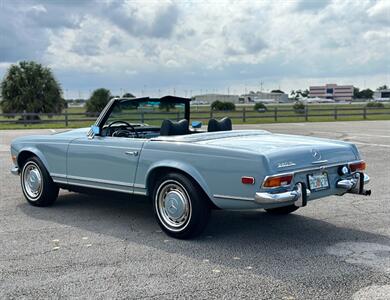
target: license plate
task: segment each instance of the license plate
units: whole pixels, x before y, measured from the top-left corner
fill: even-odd
[[[325,172],[321,173],[317,173],[308,175],[308,179],[309,185],[310,190],[313,191],[323,190],[329,188],[328,174]]]

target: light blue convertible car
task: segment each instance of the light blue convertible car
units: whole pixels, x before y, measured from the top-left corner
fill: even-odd
[[[288,214],[307,204],[311,200],[348,193],[368,195],[372,192],[364,188],[369,179],[365,172],[365,163],[361,158],[355,145],[340,141],[292,135],[275,134],[260,130],[242,130],[232,131],[231,119],[209,120],[207,130],[201,130],[201,122],[193,122],[190,129],[190,99],[168,96],[160,98],[111,99],[91,128],[72,130],[56,134],[18,138],[12,142],[11,153],[14,165],[11,173],[20,175],[23,194],[29,203],[36,206],[45,206],[53,204],[58,196],[59,188],[80,192],[101,190],[148,196],[152,202],[157,222],[168,235],[178,238],[191,238],[201,233],[208,221],[210,210],[215,208],[236,210],[251,209],[263,209],[272,214]]]

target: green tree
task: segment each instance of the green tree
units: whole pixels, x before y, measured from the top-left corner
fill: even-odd
[[[171,108],[172,109],[175,108],[175,103],[164,101],[159,103],[159,109],[162,110],[166,110],[164,111],[169,112]]]
[[[126,98],[137,98],[131,93],[128,92],[122,95],[124,96],[121,97]]]
[[[86,111],[89,112],[99,112],[103,110],[103,109],[107,104],[111,96],[111,94],[109,90],[104,88],[101,88],[94,90],[91,96],[86,103]]]
[[[267,111],[267,108],[265,104],[260,102],[256,103],[254,106],[254,110],[258,112],[263,112]]]
[[[285,93],[281,90],[279,89],[275,89],[277,90],[272,90],[271,93],[279,93],[283,94]]]
[[[377,90],[384,90],[388,89],[388,87],[385,83],[385,85],[378,87]]]
[[[58,82],[50,69],[32,61],[23,61],[18,64],[11,65],[1,83],[1,92],[2,100],[0,104],[4,113],[17,113],[25,111],[31,113],[60,113],[65,106],[66,102],[62,97],[62,90]],[[39,119],[38,117],[30,118],[27,119]]]
[[[222,102],[218,100],[212,102],[211,107],[212,110],[221,111],[234,111],[235,109],[236,108],[234,103],[230,102]]]
[[[373,97],[374,92],[370,89],[365,89],[359,92],[359,98],[364,99],[372,99]]]
[[[303,113],[305,109],[305,104],[303,102],[299,101],[298,101],[294,103],[293,108],[296,113]]]
[[[354,88],[353,94],[354,98],[361,99],[372,99],[374,92],[370,89],[365,89],[360,91],[359,88]]]

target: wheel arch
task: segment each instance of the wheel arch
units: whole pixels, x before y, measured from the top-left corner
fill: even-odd
[[[43,154],[38,149],[29,147],[28,148],[24,148],[20,150],[17,156],[17,162],[19,169],[21,169],[26,161],[31,157],[36,156],[34,157],[38,157],[43,164],[47,171],[48,169],[49,171],[47,159],[46,161]]]
[[[216,207],[212,200],[212,195],[208,186],[202,175],[193,167],[183,163],[177,162],[167,161],[165,162],[161,162],[157,164],[152,165],[149,169],[146,176],[146,183],[147,195],[151,195],[153,191],[154,183],[162,174],[166,174],[169,172],[175,172],[186,176],[196,184],[204,192],[208,199],[208,201],[213,208],[217,208]]]

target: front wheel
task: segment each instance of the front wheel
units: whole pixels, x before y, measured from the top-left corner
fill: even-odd
[[[299,207],[294,205],[290,205],[288,206],[279,207],[275,208],[265,209],[268,213],[276,215],[283,215],[291,213],[297,210]]]
[[[164,232],[175,238],[184,239],[192,238],[199,235],[204,229],[209,219],[210,209],[209,205],[205,197],[207,197],[201,188],[194,183],[187,176],[177,173],[169,173],[163,177],[156,183],[153,194],[153,202],[154,212],[158,223]]]
[[[38,206],[42,207],[52,205],[57,198],[59,190],[58,186],[53,182],[49,174],[41,161],[36,157],[32,157],[27,160],[23,166],[21,174],[21,184],[23,193],[28,203],[34,206]]]

